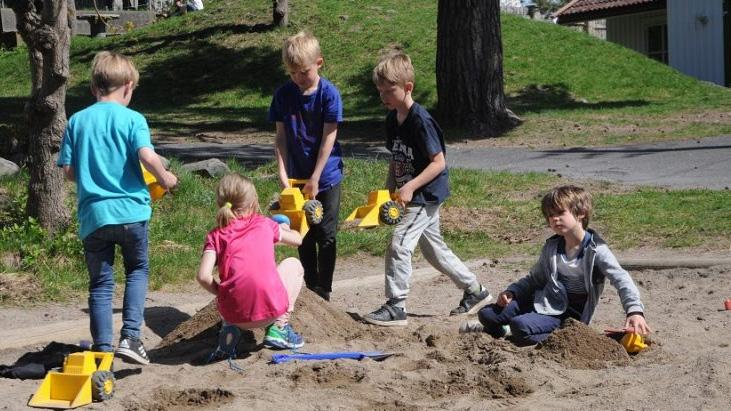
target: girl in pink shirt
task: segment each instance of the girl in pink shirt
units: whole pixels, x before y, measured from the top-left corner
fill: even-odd
[[[267,327],[263,345],[277,349],[295,349],[304,346],[303,338],[294,331],[288,321],[302,286],[304,269],[297,258],[286,258],[278,266],[275,261],[274,245],[280,243],[297,247],[303,242],[300,233],[291,230],[286,223],[279,224],[261,215],[256,190],[251,180],[237,174],[229,174],[222,178],[217,189],[217,227],[208,233],[197,277],[199,284],[217,297],[217,306],[223,320],[223,325],[219,337],[219,346],[210,359],[236,356],[235,351],[242,329]],[[218,282],[213,275],[214,266],[218,267]]]

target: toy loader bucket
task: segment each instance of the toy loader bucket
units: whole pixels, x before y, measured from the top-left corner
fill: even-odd
[[[162,198],[166,194],[166,190],[158,183],[154,175],[150,172],[141,164],[140,164],[143,175],[144,181],[148,189],[152,200],[156,201]]]
[[[278,212],[287,216],[290,220],[290,228],[295,231],[299,232],[299,233],[303,238],[309,230],[309,226],[304,212],[300,210],[282,210]]]
[[[388,190],[378,190],[369,192],[368,196],[367,205],[356,208],[344,221],[352,221],[357,219],[361,220],[357,227],[372,227],[377,226],[381,223],[380,216],[381,206],[393,198]]]
[[[285,215],[289,218],[290,222],[289,226],[292,230],[297,231],[303,238],[307,233],[311,224],[318,224],[322,218],[322,205],[317,200],[306,200],[301,190],[308,180],[288,179],[289,187],[283,189],[278,199],[276,208],[269,209],[270,211]]]
[[[67,355],[64,363],[63,372],[49,371],[39,387],[28,403],[30,407],[68,409],[90,404],[93,398],[92,385],[92,376],[97,369],[110,371],[113,359],[113,353],[99,353],[86,351]]]
[[[644,343],[644,339],[641,334],[635,333],[627,333],[621,338],[620,342],[625,349],[629,353],[637,353],[641,351],[647,347],[647,344]]]
[[[88,404],[92,402],[91,388],[91,375],[77,375],[60,373],[51,371],[47,374],[39,388],[27,404],[32,407],[68,409]]]

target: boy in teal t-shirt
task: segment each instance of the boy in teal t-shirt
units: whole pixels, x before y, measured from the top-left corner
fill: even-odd
[[[149,360],[140,339],[148,277],[148,221],[151,215],[150,197],[140,167],[140,162],[155,176],[162,187],[167,189],[177,185],[177,177],[165,170],[151,143],[149,128],[143,115],[127,108],[139,78],[137,70],[127,57],[112,52],[100,52],[95,57],[92,68],[91,88],[98,102],[72,116],[67,125],[57,164],[63,168],[66,178],[77,183],[78,217],[88,271],[90,276],[89,299],[90,329],[95,351],[112,351],[113,334],[112,305],[114,286],[113,264],[116,244],[121,246],[126,278],[121,335],[116,355],[140,364],[148,364]]]

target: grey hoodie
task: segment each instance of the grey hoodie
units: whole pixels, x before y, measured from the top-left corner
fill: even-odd
[[[603,239],[594,230],[588,229],[592,237],[588,245],[584,250],[584,255],[582,260],[585,286],[588,296],[580,320],[586,324],[590,324],[603,289],[606,278],[616,288],[626,314],[635,313],[644,313],[644,307],[640,300],[640,293],[629,274],[621,267]],[[538,261],[527,276],[510,285],[507,290],[512,292],[517,300],[532,295],[535,309],[537,313],[549,315],[559,315],[564,313],[568,306],[568,297],[564,285],[558,281],[557,263],[558,249],[559,244],[562,240],[561,236],[555,235],[547,239]]]

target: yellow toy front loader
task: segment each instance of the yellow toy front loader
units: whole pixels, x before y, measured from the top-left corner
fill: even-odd
[[[377,226],[381,224],[393,225],[398,223],[401,219],[403,215],[403,210],[396,200],[397,194],[392,194],[387,190],[377,190],[369,192],[367,205],[356,208],[345,220],[346,222],[360,219],[358,226],[364,228]]]
[[[113,352],[99,352],[85,351],[70,354],[64,359],[63,372],[49,371],[38,389],[29,402],[27,406],[45,408],[70,409],[89,404],[93,401],[103,401],[112,398],[114,391],[114,375],[111,370],[113,361]]]
[[[323,207],[320,201],[316,200],[305,200],[301,190],[307,182],[307,180],[289,179],[289,187],[283,189],[279,196],[279,200],[274,202],[268,209],[273,213],[286,215],[289,219],[291,229],[298,232],[304,237],[308,231],[310,226],[318,224],[322,221],[323,215]]]

